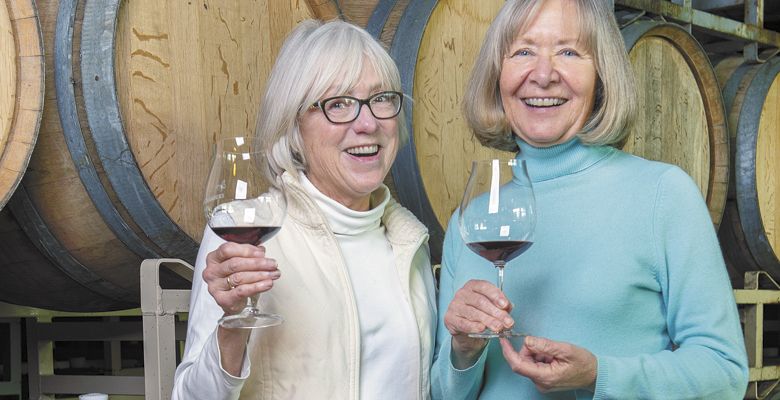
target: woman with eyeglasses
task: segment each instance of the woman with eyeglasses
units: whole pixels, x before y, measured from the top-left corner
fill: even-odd
[[[429,259],[427,228],[393,199],[383,182],[406,135],[398,69],[383,47],[363,29],[341,21],[323,23],[309,20],[300,24],[287,38],[271,72],[258,117],[256,136],[267,148],[270,173],[279,179],[287,197],[287,216],[278,234],[261,246],[226,243],[206,227],[196,264],[185,352],[176,375],[173,399],[429,399],[429,370],[432,360],[436,319],[434,282]],[[248,297],[261,293],[263,310],[284,316],[284,324],[254,331],[218,327],[219,318],[240,312]]]

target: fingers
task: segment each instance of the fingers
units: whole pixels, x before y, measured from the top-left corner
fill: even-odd
[[[501,339],[501,344],[503,355],[514,372],[532,380],[540,391],[545,392],[589,387],[595,383],[597,372],[597,361],[595,356],[587,350],[568,343],[558,342],[543,338],[527,336],[519,352],[515,350],[507,339]]]
[[[206,267],[203,272],[202,276],[208,287],[208,291],[228,316],[239,312],[245,304],[248,297],[270,290],[273,285],[273,281],[279,278],[281,274],[274,259],[265,257],[265,247],[232,243],[228,242],[221,245],[215,250],[209,253],[206,258]]]
[[[472,280],[468,282],[460,289],[456,293],[445,315],[445,325],[452,335],[480,332],[486,328],[496,331],[510,328],[514,325],[514,321],[508,312],[509,302],[501,291],[493,285],[485,281]]]
[[[271,272],[278,271],[276,261],[273,259],[265,257],[265,249],[261,247],[231,243],[225,243],[207,255],[206,260],[206,268],[203,273],[204,280],[210,284],[215,281],[219,281],[219,284],[223,289],[230,286],[225,279],[230,275],[233,284],[237,285],[241,283],[251,282],[255,280],[247,279],[252,275],[242,274],[244,272],[255,272],[260,271]]]
[[[227,276],[225,280],[225,290],[233,290],[243,285],[257,283],[264,281],[272,281],[277,279],[281,276],[281,272],[278,269],[271,271],[262,270],[258,271],[246,271],[233,273]]]
[[[212,285],[209,285],[208,290],[219,306],[222,308],[226,315],[231,315],[239,313],[243,309],[246,304],[248,297],[254,296],[268,291],[273,288],[274,279],[267,279],[250,283],[241,284],[231,289],[219,288],[215,289]]]
[[[470,280],[464,285],[463,289],[466,289],[475,293],[481,294],[486,300],[490,302],[493,307],[506,311],[511,310],[510,302],[501,290],[491,283],[483,280]]]
[[[532,380],[540,392],[548,392],[554,388],[554,372],[552,369],[554,359],[550,357],[533,352],[525,343],[530,338],[533,343],[532,337],[526,337],[523,345],[520,351],[515,351],[508,339],[504,338],[500,339],[503,354],[513,372],[526,377]]]
[[[246,244],[239,244],[228,242],[221,245],[215,250],[207,255],[207,265],[212,264],[219,264],[226,268],[225,270],[226,274],[247,270],[257,269],[272,270],[276,269],[276,264],[275,260],[265,257],[265,248],[261,246],[254,246]]]

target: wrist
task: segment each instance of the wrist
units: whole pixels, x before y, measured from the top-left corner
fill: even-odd
[[[484,350],[488,342],[486,339],[472,338],[465,337],[465,338],[454,336],[453,335],[451,349],[451,358],[453,366],[457,369],[462,370],[466,369],[474,365]]]

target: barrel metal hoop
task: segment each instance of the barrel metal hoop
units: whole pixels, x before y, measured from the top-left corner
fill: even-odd
[[[75,167],[88,194],[103,220],[120,241],[126,245],[129,249],[142,258],[161,258],[156,250],[147,245],[130,227],[118,212],[100,180],[87,148],[77,113],[73,76],[72,52],[73,33],[76,13],[76,0],[61,0],[59,4],[55,37],[54,55],[56,95],[60,120],[67,146]]]
[[[398,0],[386,0],[384,1],[380,1],[375,7],[368,21],[366,29],[372,36],[378,40],[380,40],[382,32],[385,26],[393,8],[394,8]]]
[[[147,236],[169,256],[192,261],[197,253],[197,243],[178,227],[162,208],[145,181],[126,139],[118,104],[114,68],[115,31],[120,0],[87,0],[82,28],[81,52],[82,62],[82,82],[88,121],[101,162],[107,174],[114,191],[119,195],[120,201]]]
[[[26,191],[24,185],[20,185],[8,204],[14,216],[19,220],[21,228],[39,250],[57,267],[64,273],[75,281],[91,291],[120,304],[111,304],[117,308],[133,308],[136,303],[135,298],[130,292],[107,281],[93,272],[74,258],[52,233],[38,212]]]
[[[747,244],[756,262],[773,276],[780,276],[780,262],[770,244],[763,225],[758,199],[756,175],[757,146],[761,115],[767,93],[780,72],[780,58],[777,57],[760,66],[758,71],[748,86],[740,111],[737,129],[735,163],[734,167],[736,184],[737,205],[742,227]]]
[[[709,133],[708,137],[710,149],[710,172],[706,196],[706,202],[716,229],[720,224],[727,199],[729,174],[730,145],[727,124],[726,111],[718,82],[711,64],[704,50],[685,28],[673,23],[661,23],[654,21],[640,21],[623,29],[624,42],[627,50],[632,49],[639,39],[647,35],[655,36],[667,39],[669,43],[679,50],[689,68],[695,72],[694,76],[697,86],[702,94],[702,99],[705,109],[712,111],[705,114]]]
[[[400,149],[391,170],[399,200],[403,205],[411,210],[429,228],[432,263],[439,263],[441,259],[441,248],[443,243],[444,231],[433,210],[424,188],[417,161],[412,122],[413,118],[411,102],[404,102],[404,110],[407,117],[406,124],[409,134],[409,142]],[[426,25],[439,0],[411,1],[402,15],[391,45],[390,54],[399,66],[403,92],[412,95],[414,88],[414,79],[417,56]]]
[[[745,77],[752,69],[752,65],[742,63],[734,72],[733,72],[723,87],[722,94],[723,94],[724,104],[727,110],[731,110],[736,100],[740,84]]]
[[[30,85],[29,89],[38,89],[36,90],[22,90],[21,74],[17,79],[16,86],[17,99],[11,126],[6,139],[6,146],[12,142],[25,142],[31,149],[36,143],[43,113],[45,88],[45,63],[42,33],[37,8],[32,0],[20,0],[17,7],[9,7],[9,15],[17,52],[16,65],[18,73],[23,68],[18,64],[26,59],[25,68],[36,72],[30,75],[40,77],[37,87]],[[0,199],[0,210],[9,201],[16,188],[19,187],[32,155],[32,149],[22,157],[15,153],[13,158],[3,158],[3,168],[18,172],[13,180],[2,181],[2,191],[3,195]],[[18,32],[20,20],[34,20],[35,34]],[[17,118],[20,113],[30,113],[32,112],[36,115],[32,124],[17,124]],[[15,15],[13,10],[23,10],[31,10],[33,15]],[[27,49],[27,51],[19,53],[21,49]]]

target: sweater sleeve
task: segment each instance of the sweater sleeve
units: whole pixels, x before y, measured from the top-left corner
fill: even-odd
[[[457,209],[450,221],[445,236],[443,247],[442,266],[441,264],[438,306],[438,322],[434,360],[431,373],[433,399],[451,400],[460,399],[476,399],[482,384],[487,352],[486,347],[474,365],[464,370],[458,370],[453,366],[451,358],[451,335],[444,325],[444,316],[455,293],[458,289],[454,278],[459,256],[458,246],[463,246],[457,225]]]
[[[660,284],[666,313],[666,325],[675,349],[657,353],[629,357],[597,356],[599,366],[594,399],[646,398],[654,399],[742,399],[746,390],[748,375],[747,359],[735,301],[715,232],[705,204],[696,185],[681,169],[674,167],[664,174],[659,183],[654,212],[653,233],[656,256],[656,278]]]
[[[245,354],[240,377],[234,377],[222,369],[217,334],[217,322],[224,313],[208,292],[207,285],[202,277],[205,266],[206,255],[218,247],[223,242],[207,227],[205,231],[196,261],[190,303],[190,309],[184,355],[176,371],[172,399],[177,400],[191,399],[216,400],[238,399],[244,382],[249,377],[250,367],[248,358]]]

